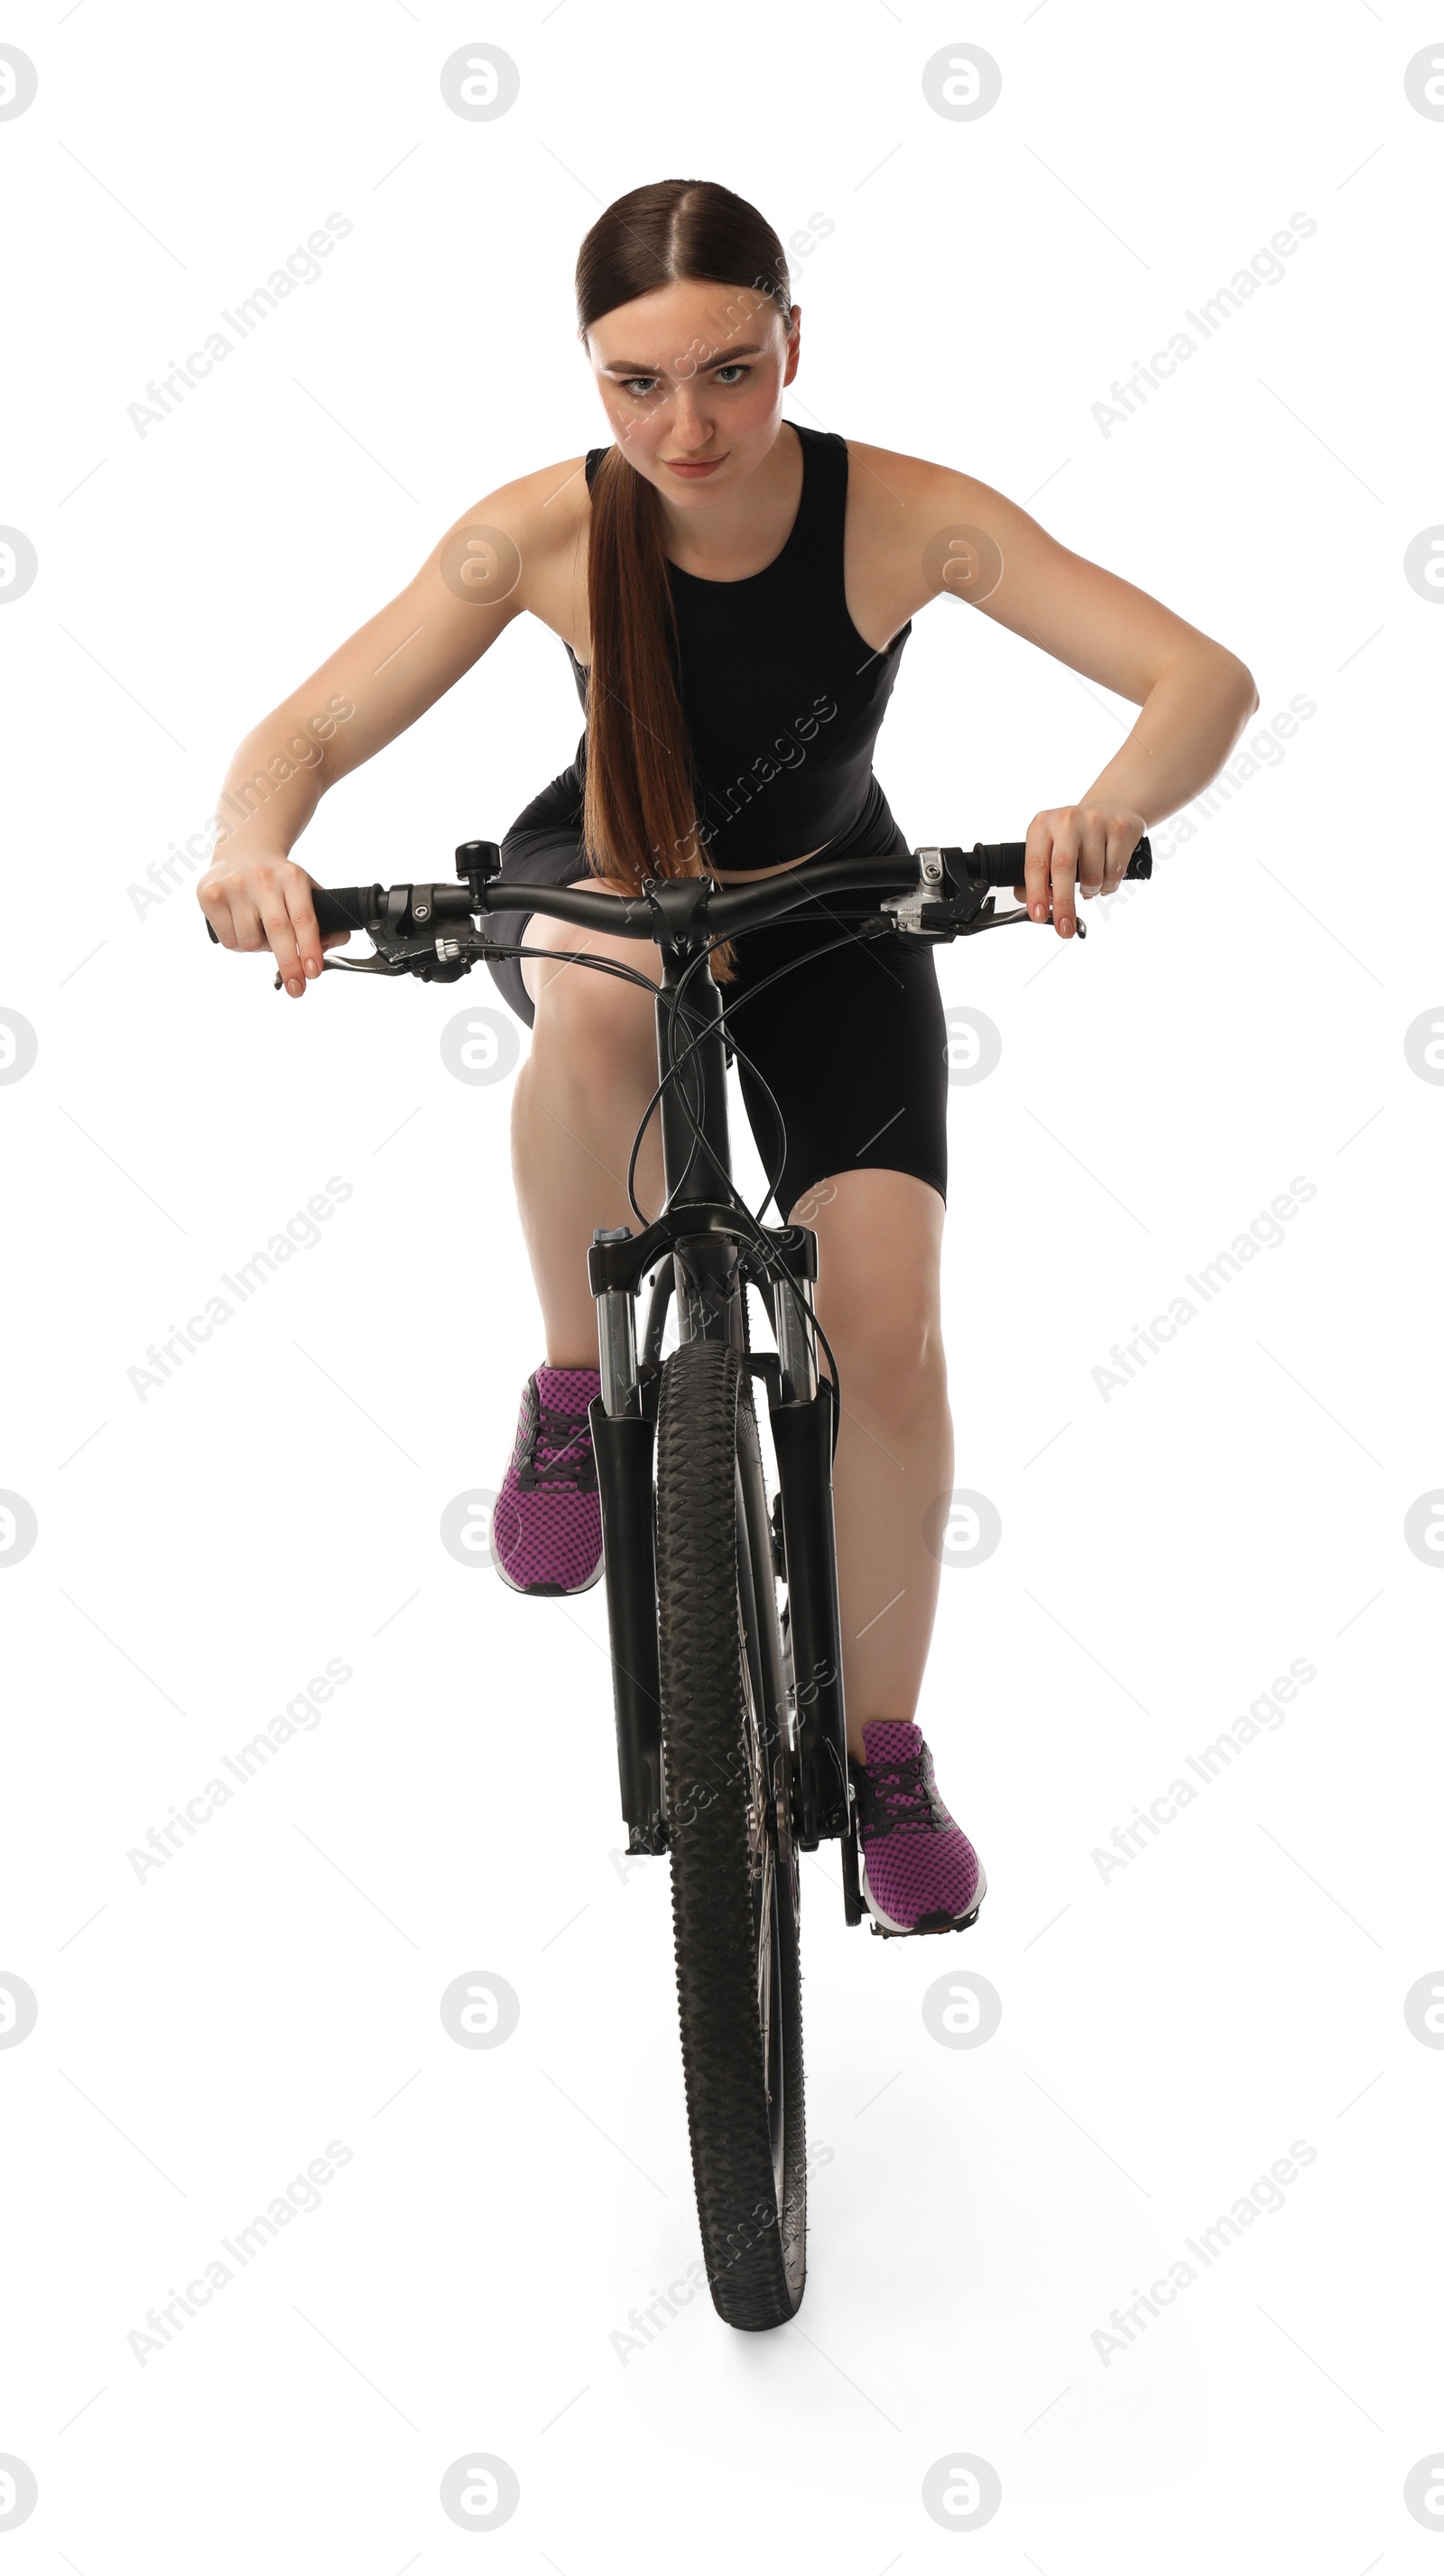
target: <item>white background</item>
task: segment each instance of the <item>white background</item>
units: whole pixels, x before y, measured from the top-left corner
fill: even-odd
[[[1425,10],[1322,6],[735,9],[255,5],[242,12],[82,4],[9,13],[40,93],[1,133],[10,386],[1,518],[36,547],[38,578],[0,613],[7,725],[4,1006],[39,1033],[35,1069],[3,1091],[8,1319],[0,1480],[38,1515],[37,1545],[2,1574],[9,1672],[0,1965],[39,1997],[34,2033],[0,2058],[9,2162],[1,2446],[39,2481],[36,2510],[0,2542],[14,2570],[293,2569],[731,2567],[763,2546],[838,2569],[1120,2571],[1435,2566],[1403,2481],[1444,2435],[1437,2361],[1440,2054],[1409,2034],[1403,1996],[1440,1965],[1437,1586],[1402,1525],[1440,1475],[1436,1088],[1409,1069],[1403,1032],[1440,1000],[1430,740],[1444,621],[1403,576],[1406,546],[1442,518],[1431,270],[1444,130],[1405,97],[1404,65],[1440,31]],[[614,195],[670,174],[721,178],[789,234],[832,218],[794,273],[804,350],[786,416],[975,471],[1246,658],[1267,720],[1301,694],[1317,711],[1268,767],[1081,945],[1023,931],[940,955],[942,989],[1002,1030],[998,1071],[951,1094],[947,1314],[959,1481],[995,1501],[1004,1541],[984,1566],[947,1572],[920,1718],[992,1889],[966,1946],[846,1934],[830,1850],[805,1865],[812,2268],[796,2327],[743,2338],[696,2300],[629,2352],[612,2340],[696,2255],[662,1861],[621,1873],[601,1588],[565,1605],[520,1599],[440,1546],[447,1502],[499,1480],[540,1333],[509,1180],[509,1085],[465,1087],[442,1064],[440,1029],[494,990],[325,983],[298,1008],[207,940],[188,883],[140,918],[127,889],[207,819],[237,740],[411,574],[447,523],[507,478],[606,438],[570,302],[578,241]],[[916,622],[876,765],[910,840],[1003,838],[1089,784],[1133,710],[945,602]],[[409,736],[326,798],[298,853],[322,883],[447,874],[453,842],[500,831],[574,750],[580,715],[561,646],[527,620]],[[125,1855],[334,1657],[353,1667],[321,1721],[143,1885]],[[335,210],[354,226],[330,260],[164,422],[138,437],[126,407]],[[353,1194],[264,1290],[143,1403],[126,1372],[335,1174]],[[1299,1657],[1317,1677],[1200,1800],[1106,1884],[1090,1854]],[[1104,437],[1091,407],[1299,211],[1317,232],[1136,416]],[[1300,1174],[1317,1194],[1181,1336],[1105,1403],[1090,1373]],[[276,2241],[142,2367],[126,2338],[335,2139],[352,2159]],[[1093,2336],[1298,2139],[1316,2159],[1175,2304],[1105,2362]],[[447,2519],[438,2485],[471,2444],[513,2466],[521,2507],[487,2536]],[[1001,2029],[976,2052],[938,2046],[919,2010],[930,1985],[977,1971],[1002,1995]],[[941,2530],[921,2502],[926,2471],[964,2453],[994,2465],[1004,2500],[985,2530]],[[513,55],[520,98],[491,124],[448,110],[440,64],[475,39]],[[451,2042],[438,1998],[471,1969],[516,1988],[520,2027],[492,2052]],[[976,123],[933,112],[922,65],[959,39],[995,55],[1003,95]]]

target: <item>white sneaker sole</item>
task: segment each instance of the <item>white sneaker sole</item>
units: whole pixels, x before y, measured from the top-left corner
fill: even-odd
[[[920,1933],[917,1926],[903,1925],[890,1916],[874,1897],[869,1885],[865,1859],[859,1856],[859,1887],[863,1905],[874,1933],[884,1937],[927,1937],[931,1934],[965,1930],[975,1922],[982,1902],[987,1892],[986,1872],[980,1860],[978,1882],[974,1896],[966,1912],[939,1922],[928,1923],[927,1933]]]

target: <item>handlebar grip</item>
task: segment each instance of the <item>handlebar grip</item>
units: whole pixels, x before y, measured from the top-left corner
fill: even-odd
[[[368,888],[327,889],[318,886],[313,888],[313,904],[320,934],[368,928],[371,920],[384,910],[385,890],[378,884]],[[221,944],[213,925],[207,917],[206,925],[209,938],[215,944]]]
[[[1009,842],[997,845],[979,845],[979,855],[983,863],[986,883],[991,887],[1011,887],[1024,882],[1026,843]],[[1152,854],[1147,835],[1140,838],[1124,872],[1127,880],[1143,880],[1151,877]]]
[[[319,929],[323,935],[337,931],[363,929],[384,910],[385,890],[378,884],[373,886],[330,889],[317,886],[313,890],[313,902]]]

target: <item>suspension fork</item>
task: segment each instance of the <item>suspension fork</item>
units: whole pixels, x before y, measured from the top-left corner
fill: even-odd
[[[842,1837],[845,1908],[849,1923],[861,1919],[846,1745],[831,1474],[835,1397],[817,1377],[810,1326],[817,1258],[816,1236],[803,1227],[769,1231],[799,1286],[772,1290],[779,1358],[766,1372],[781,1499],[796,1712],[796,1827],[804,1849],[831,1835]],[[654,1535],[654,1374],[639,1376],[634,1306],[642,1266],[622,1251],[631,1229],[597,1229],[590,1267],[597,1301],[602,1392],[591,1408],[602,1510],[622,1799],[633,1851],[664,1849]],[[724,1219],[732,1193],[721,992],[711,975],[694,974],[682,998],[677,988],[695,950],[686,934],[703,894],[696,880],[645,887],[662,924],[663,974],[655,1005],[669,1249],[679,1338],[729,1341],[746,1362],[744,1257]],[[766,1508],[759,1452],[756,1476],[742,1476],[749,1524]],[[659,1342],[666,1281],[659,1280],[647,1334]],[[688,1233],[687,1208],[706,1220]],[[691,1115],[677,1095],[684,1083]]]
[[[635,1290],[613,1286],[597,1292],[601,1392],[588,1406],[601,1512],[620,1795],[630,1853],[658,1853],[666,1848],[655,1556],[654,1453],[656,1420],[644,1404],[635,1343]],[[625,1243],[628,1228],[594,1230],[594,1246]]]
[[[608,1281],[595,1253],[631,1241],[629,1227],[595,1230],[592,1282],[597,1302],[601,1393],[589,1408],[601,1511],[620,1792],[631,1852],[660,1852],[667,1844],[662,1754],[655,1550],[654,1477],[656,1374],[639,1372],[635,1307],[638,1279]],[[663,979],[656,996],[656,1026],[663,1156],[669,1203],[714,1205],[730,1197],[730,1164],[720,992],[710,976],[694,976],[685,1002],[676,994],[687,960],[686,926],[705,887],[694,880],[647,888],[662,919]],[[714,1231],[691,1236],[669,1226],[670,1249],[663,1255],[675,1286],[680,1339],[720,1339],[745,1344],[737,1244]],[[698,1139],[676,1091],[684,1083],[703,1137]],[[702,1040],[670,1080],[676,1062],[695,1036]],[[665,1297],[653,1295],[658,1341]]]
[[[816,1235],[799,1227],[803,1256],[789,1265],[798,1280],[796,1292],[776,1282],[774,1292],[779,1362],[775,1395],[769,1385],[770,1415],[781,1497],[798,1751],[795,1824],[799,1847],[813,1850],[821,1838],[841,1838],[845,1916],[850,1924],[861,1919],[853,1803],[848,1771],[832,1485],[835,1397],[830,1380],[818,1378],[810,1326],[817,1261]]]

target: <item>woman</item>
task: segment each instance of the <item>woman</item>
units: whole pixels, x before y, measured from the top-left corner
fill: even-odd
[[[1033,815],[1019,897],[1063,939],[1076,930],[1076,900],[1114,891],[1141,834],[1208,784],[1259,701],[1244,664],[1144,593],[1058,545],[1020,508],[962,472],[784,420],[781,402],[799,367],[800,324],[779,239],[756,210],[716,183],[670,180],[636,189],[609,207],[583,241],[577,268],[579,332],[615,443],[500,486],[449,532],[412,582],[243,742],[227,779],[222,812],[252,810],[219,846],[198,898],[226,947],[270,950],[294,998],[323,968],[308,874],[288,858],[323,789],[408,727],[527,610],[565,643],[589,722],[575,762],[520,814],[503,843],[503,877],[637,892],[644,876],[747,879],[829,856],[907,849],[871,769],[872,749],[914,616],[945,588],[1143,710],[1136,728],[1077,800]],[[937,1600],[928,1508],[952,1490],[953,1453],[938,1305],[946,1177],[946,1040],[931,948],[900,935],[839,945],[754,992],[777,966],[839,934],[824,904],[716,955],[744,1102],[783,1217],[816,1229],[819,1319],[838,1358],[844,1402],[834,1487],[849,1735],[867,1909],[893,1933],[948,1929],[973,1917],[985,1884],[972,1846],[941,1801],[915,1715]],[[494,928],[537,953],[492,965],[497,984],[534,1035],[514,1088],[512,1168],[545,1327],[547,1356],[530,1377],[493,1527],[502,1574],[518,1589],[553,1594],[586,1588],[601,1572],[600,1524],[585,1407],[600,1385],[585,1257],[595,1226],[627,1223],[627,1153],[655,1082],[654,1011],[648,988],[574,963],[581,952],[660,975],[657,950],[514,912]],[[292,769],[282,748],[311,708],[337,695],[356,709],[315,765]],[[637,1196],[650,1219],[663,1201],[660,1135],[654,1118],[638,1162]]]

